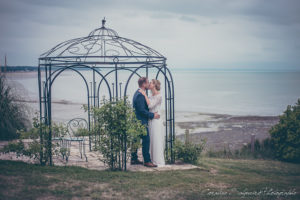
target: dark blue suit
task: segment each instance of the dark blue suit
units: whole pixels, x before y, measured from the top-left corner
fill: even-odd
[[[141,136],[142,138],[142,149],[144,160],[144,162],[151,162],[149,151],[150,143],[150,138],[148,128],[148,120],[154,118],[154,113],[150,112],[145,98],[143,94],[142,94],[137,90],[134,95],[133,98],[133,105],[137,119],[139,119],[143,125],[146,125],[147,129],[147,135],[145,136]],[[137,160],[137,150],[135,150],[135,151],[131,153],[131,159],[133,160]]]

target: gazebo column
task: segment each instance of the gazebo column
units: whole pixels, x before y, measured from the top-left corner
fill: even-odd
[[[118,100],[118,64],[117,66],[118,59],[116,58],[114,58],[115,68],[115,88],[116,100]]]
[[[166,122],[165,127],[166,132],[165,135],[165,148],[166,154],[166,158],[167,160],[169,156],[168,147],[169,142],[168,137],[169,139],[168,134],[169,136],[168,127],[168,122],[169,124],[168,119],[168,92],[167,83],[167,79],[164,75],[165,87],[165,124]],[[164,68],[164,72],[166,75],[166,67],[165,62],[163,66]]]
[[[48,143],[49,153],[48,151],[49,155],[49,159],[50,165],[53,165],[52,158],[52,126],[51,128],[52,121],[51,110],[52,112],[51,107],[51,90],[52,86],[51,75],[51,62],[49,65],[49,69],[47,70],[49,70],[48,93],[49,93],[48,96],[48,118],[49,134]]]

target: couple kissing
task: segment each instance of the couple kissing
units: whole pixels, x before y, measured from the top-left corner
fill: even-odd
[[[163,122],[160,115],[161,111],[162,97],[160,93],[160,87],[161,85],[159,80],[153,79],[150,83],[146,77],[140,77],[138,83],[139,89],[135,93],[133,97],[133,105],[137,119],[141,121],[142,124],[146,126],[147,131],[147,135],[141,136],[142,142],[142,151],[144,163],[138,160],[137,149],[131,153],[131,164],[143,164],[147,167],[160,167],[165,165],[164,154],[164,129]],[[151,96],[147,96],[146,90],[151,90]]]

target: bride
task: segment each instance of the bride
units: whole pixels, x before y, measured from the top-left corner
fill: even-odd
[[[164,130],[162,118],[158,118],[160,119],[155,119],[149,120],[148,126],[150,138],[150,155],[152,162],[158,166],[158,167],[163,166],[165,165],[164,154]],[[160,112],[162,100],[162,97],[160,93],[160,86],[161,84],[159,80],[153,79],[152,80],[149,85],[148,89],[150,89],[152,94],[149,98],[148,98],[146,93],[144,91],[140,90],[139,91],[144,95],[148,105],[149,111],[155,113],[161,114]]]

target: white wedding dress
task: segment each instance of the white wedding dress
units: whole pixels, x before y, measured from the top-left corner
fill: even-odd
[[[151,161],[159,167],[164,166],[165,164],[164,154],[165,142],[165,134],[162,117],[158,119],[155,119],[149,120],[148,126],[150,138],[150,153]],[[162,98],[161,94],[157,94],[157,95],[149,97],[150,103],[150,105],[148,105],[149,109],[149,111],[154,113],[156,112],[161,115],[161,108]]]

